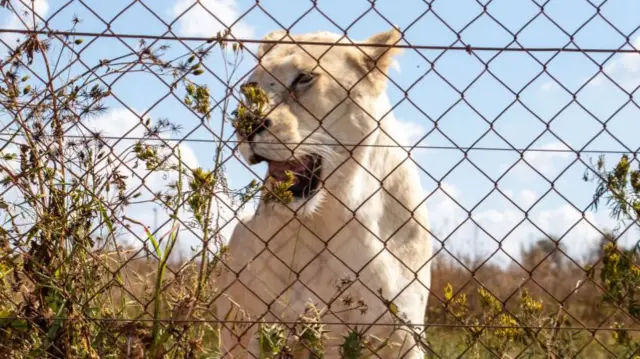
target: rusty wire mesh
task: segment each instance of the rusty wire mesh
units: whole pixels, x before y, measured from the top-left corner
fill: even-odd
[[[276,324],[293,331],[297,345],[317,351],[294,314],[278,320],[272,306],[294,286],[311,298],[296,297],[297,310],[310,298],[315,303],[303,328],[317,328],[313,310],[325,308],[335,319],[320,320],[328,330],[340,327],[339,343],[371,343],[376,327],[408,327],[423,354],[409,353],[403,357],[633,357],[639,355],[637,290],[640,280],[635,257],[640,184],[637,170],[640,70],[638,4],[618,0],[427,1],[407,2],[404,10],[388,1],[361,1],[350,4],[306,2],[179,1],[171,6],[139,0],[101,4],[79,0],[56,4],[44,1],[12,0],[0,2],[9,19],[0,38],[3,47],[0,138],[3,226],[0,248],[0,282],[4,304],[0,305],[1,350],[9,357],[28,354],[51,357],[162,357],[216,357],[221,347],[247,350],[238,338],[263,324]],[[314,234],[313,221],[291,209],[280,228],[244,231],[244,237],[260,236],[261,249],[238,247],[239,261],[228,253],[230,235],[269,197],[281,202],[288,192],[261,186],[266,176],[237,150],[242,143],[261,144],[258,134],[273,136],[261,143],[288,147],[294,160],[304,148],[339,152],[345,158],[317,180],[326,200],[352,216],[328,233]],[[312,71],[319,71],[345,95],[316,118],[318,126],[292,143],[277,137],[278,107],[292,108],[308,117],[321,100],[297,100],[290,81],[273,62],[264,63],[258,48],[275,45],[316,61]],[[320,61],[333,51],[348,51],[368,63],[370,55],[403,48],[399,72],[390,61],[382,76],[391,100],[387,109],[372,115],[353,95],[377,69],[373,65],[344,87],[348,73],[332,73]],[[390,285],[360,279],[365,267],[385,255],[398,263],[398,272],[378,278],[422,285],[428,294],[425,321],[408,323],[403,308],[393,302],[408,285],[390,296],[378,289]],[[282,86],[280,102],[269,99],[269,108],[246,133],[237,134],[237,108],[256,102],[238,92],[254,73],[261,73],[259,87]],[[376,124],[356,142],[346,142],[324,127],[322,122],[347,103]],[[409,218],[383,239],[359,210],[377,196],[384,196]],[[388,240],[398,232],[407,238],[431,238],[432,246],[418,268],[432,273],[426,282],[404,260],[412,254],[390,252]],[[380,186],[356,202],[326,185],[345,165]],[[403,165],[417,170],[424,193],[410,208],[384,184]],[[378,248],[356,268],[353,250],[346,255],[330,245],[352,225]],[[268,296],[247,278],[249,263],[265,262],[290,276]],[[277,232],[294,224],[307,235],[306,260],[296,265],[278,255],[297,245]],[[283,36],[259,40],[248,25],[261,19],[269,22],[259,30],[305,33],[329,29],[337,35],[318,41]],[[232,285],[243,293],[234,300],[265,308],[245,318],[229,317],[220,301]],[[394,122],[407,138],[380,143],[370,141],[372,133],[388,135],[379,123],[390,113],[401,113],[405,121]],[[400,25],[401,40],[376,45],[351,40],[353,32],[365,38]],[[405,156],[380,179],[370,167],[397,149]],[[377,148],[382,157],[362,162],[353,155],[358,149]],[[605,207],[591,213],[592,204],[609,192],[613,217]],[[238,330],[231,343],[221,343],[218,328]],[[413,217],[420,207],[429,210],[429,223],[418,223]],[[340,345],[325,356],[350,357]],[[340,305],[358,313],[345,322]],[[330,218],[320,203],[314,218]],[[418,234],[400,231],[409,221]],[[358,183],[340,178],[360,194]],[[365,314],[382,305],[384,315]],[[294,357],[281,346],[277,357]],[[384,206],[380,223],[393,214]],[[328,274],[332,282],[310,283]],[[220,280],[223,272],[233,277],[231,283]],[[324,141],[316,141],[316,131],[324,131]],[[349,291],[355,282],[360,286],[353,297]],[[322,271],[308,273],[312,263]],[[359,301],[361,295],[380,302]],[[613,181],[630,173],[630,180]],[[581,177],[605,184],[599,187]]]

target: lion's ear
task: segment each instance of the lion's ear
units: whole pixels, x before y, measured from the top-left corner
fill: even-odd
[[[402,38],[402,34],[398,29],[394,28],[394,29],[374,35],[365,40],[364,44],[382,45],[384,46],[360,46],[366,54],[362,54],[364,58],[364,62],[369,69],[376,67],[376,68],[384,73],[386,73],[392,62],[394,56],[401,53],[401,49],[392,46],[398,44]]]
[[[386,75],[393,61],[393,57],[401,52],[401,49],[393,46],[398,44],[402,38],[402,33],[396,28],[372,36],[361,44],[383,45],[381,46],[358,46],[363,51],[355,50],[355,62],[362,70],[368,80],[368,84],[374,93],[378,94],[382,92],[386,86],[388,77]]]
[[[269,33],[263,37],[263,40],[271,41],[286,40],[287,31],[283,30],[276,30]],[[266,53],[276,45],[276,43],[271,42],[267,43],[262,43],[259,48],[257,53],[257,57],[259,58],[263,57]]]

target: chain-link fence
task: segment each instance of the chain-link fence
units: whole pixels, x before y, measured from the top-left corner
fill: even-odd
[[[0,103],[0,215],[0,358],[208,358],[231,357],[283,358],[632,357],[640,356],[637,221],[640,214],[639,119],[640,55],[640,3],[622,0],[587,0],[257,1],[242,0],[110,1],[0,0]]]

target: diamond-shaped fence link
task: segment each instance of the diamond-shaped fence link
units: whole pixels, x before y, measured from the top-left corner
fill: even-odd
[[[640,50],[640,4],[621,0],[592,0],[314,1],[177,0],[173,5],[140,0],[118,2],[1,0],[0,120],[0,358],[44,357],[59,358],[291,358],[634,357],[640,356],[640,270],[637,257],[640,208],[639,124]]]

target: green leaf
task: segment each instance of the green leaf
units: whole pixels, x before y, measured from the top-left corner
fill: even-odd
[[[147,237],[151,242],[156,252],[156,255],[159,257],[157,258],[162,258],[162,251],[160,247],[159,243],[156,239],[146,227],[145,228],[145,232],[147,236]]]
[[[444,292],[444,296],[445,300],[449,301],[452,298],[453,294],[453,288],[451,284],[449,282],[445,287]]]
[[[98,201],[98,208],[100,212],[100,213],[104,219],[108,229],[110,233],[114,233],[114,229],[113,224],[110,220],[102,203],[103,202]]]
[[[393,302],[389,302],[388,305],[388,307],[391,313],[398,316],[399,310],[398,306],[394,303]]]

